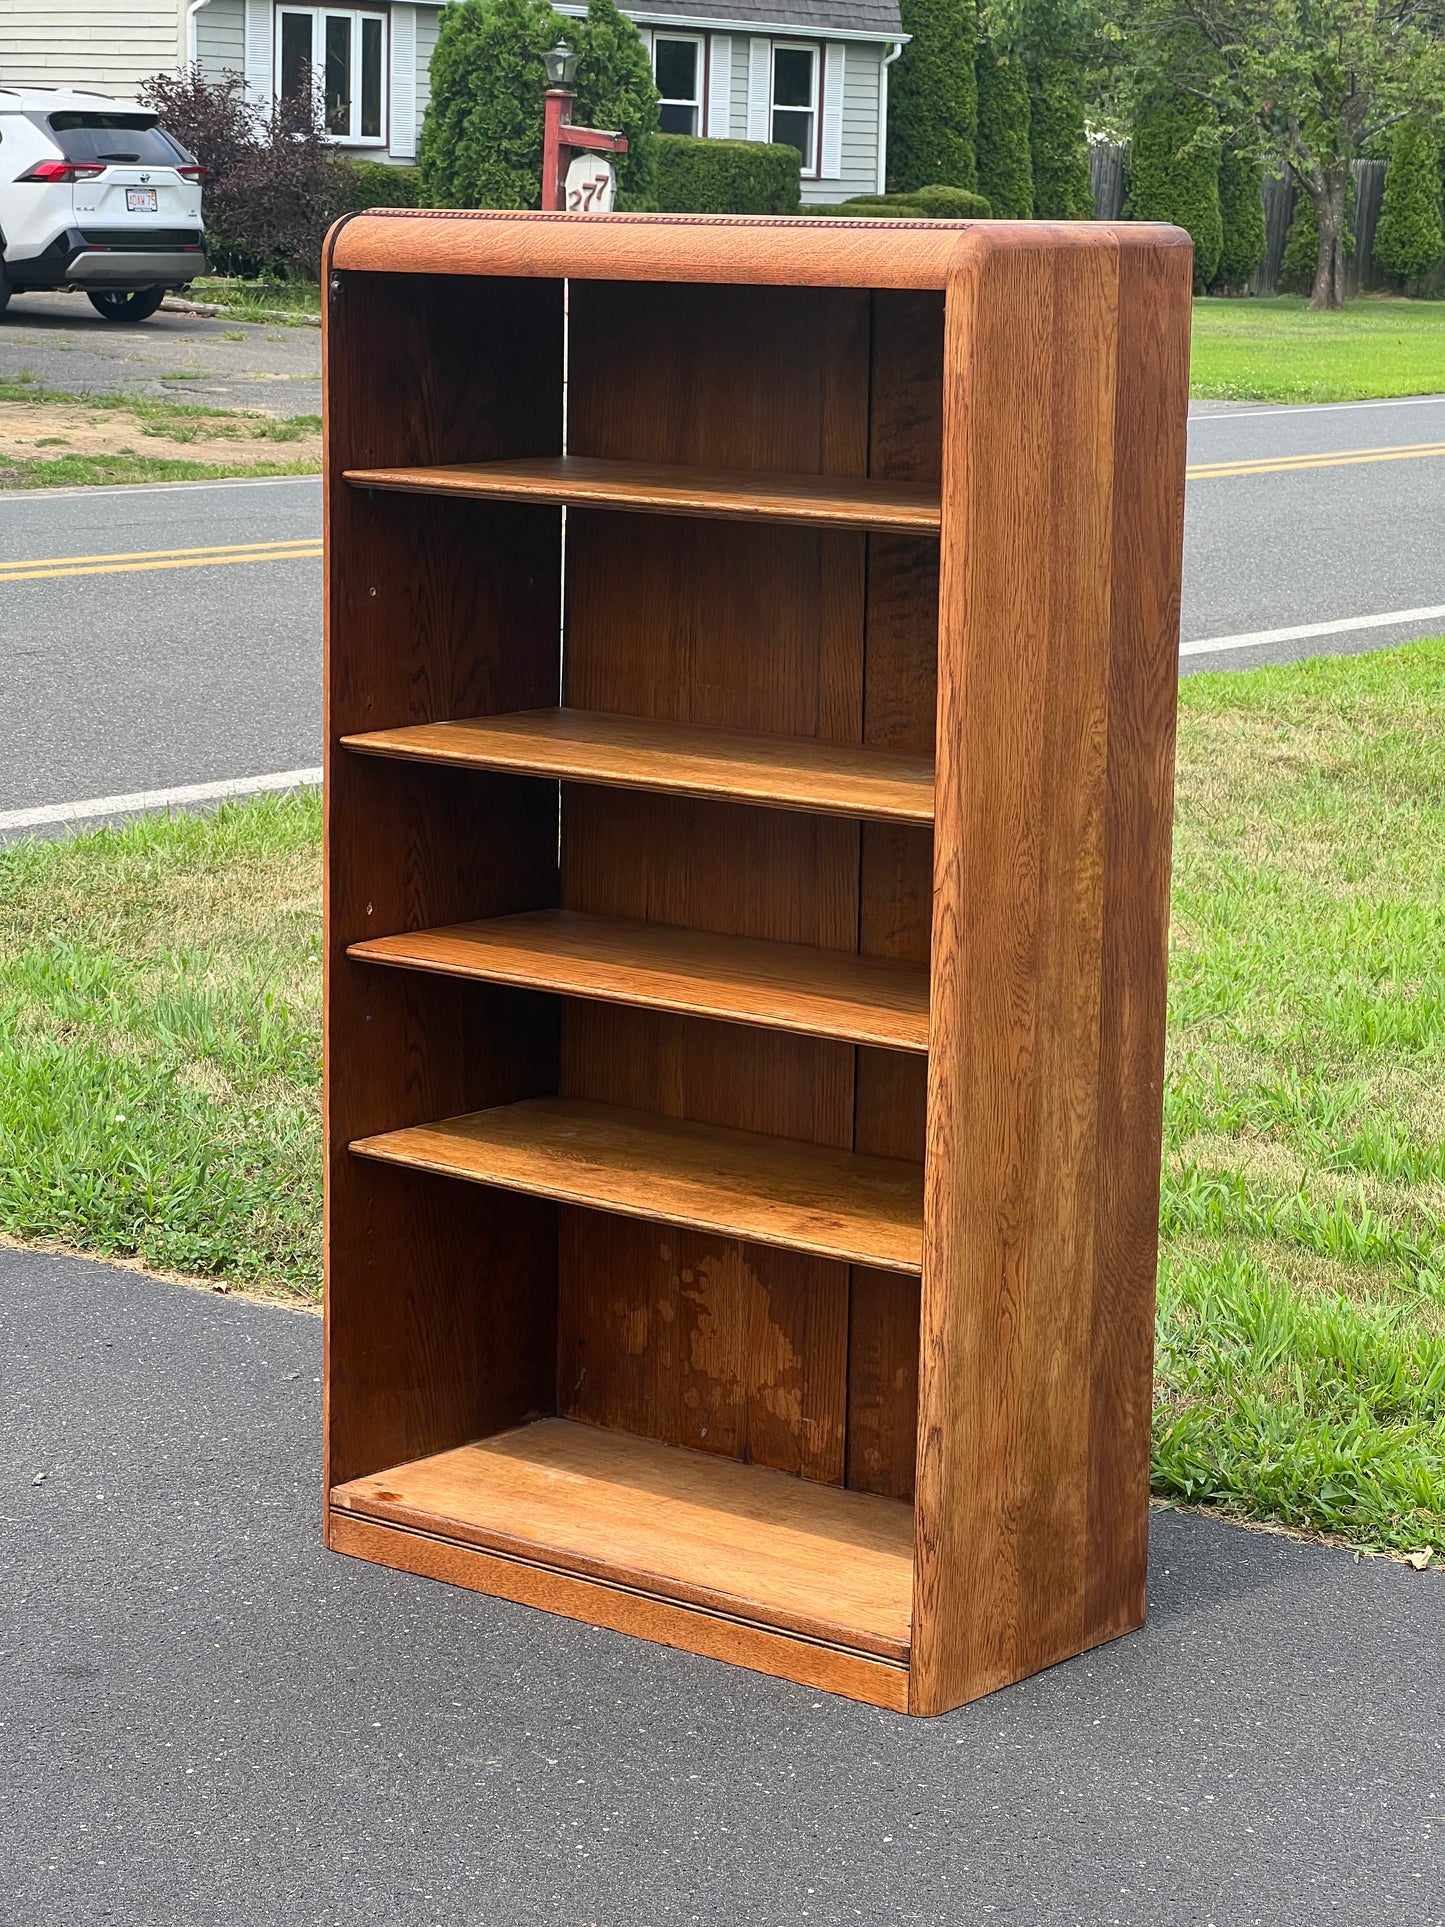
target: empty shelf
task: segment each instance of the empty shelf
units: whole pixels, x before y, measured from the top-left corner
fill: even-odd
[[[928,1047],[929,985],[926,967],[794,944],[767,942],[550,909],[376,939],[351,945],[348,955],[360,960],[918,1052]]]
[[[918,1275],[922,1265],[922,1168],[909,1163],[564,1098],[541,1098],[358,1140],[350,1148],[362,1156],[634,1217],[662,1221],[845,1262]]]
[[[907,1662],[912,1589],[913,1513],[908,1504],[818,1484],[711,1455],[554,1418],[332,1488],[331,1504],[349,1512],[475,1544],[524,1562],[575,1573],[901,1663]]]
[[[379,468],[345,471],[345,479],[354,486],[430,494],[467,495],[500,500],[588,506],[698,517],[801,523],[816,527],[849,528],[937,535],[941,522],[939,487],[895,481],[747,470],[741,471],[570,456],[552,456],[434,467]]]
[[[575,709],[547,709],[414,725],[347,736],[343,744],[358,752],[450,765],[461,765],[656,792],[696,795],[817,813],[932,824],[934,809],[934,772],[929,759],[881,750],[781,735],[759,735]]]

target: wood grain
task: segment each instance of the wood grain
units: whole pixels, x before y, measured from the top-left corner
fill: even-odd
[[[796,944],[785,944],[553,909],[375,939],[351,946],[348,954],[358,960],[907,1050],[926,1053],[928,1036],[927,967]]]
[[[810,1641],[636,1592],[626,1587],[581,1578],[425,1533],[381,1523],[340,1509],[329,1510],[328,1543],[333,1550],[456,1585],[770,1675],[901,1713],[907,1711],[908,1673],[903,1666],[819,1642]]]
[[[551,1419],[332,1489],[332,1506],[457,1538],[506,1554],[906,1664],[912,1577],[912,1515],[909,1507],[597,1428]]]
[[[917,1273],[921,1260],[919,1221],[921,1173],[901,1161],[866,1158],[821,1147],[563,1099],[540,1099],[361,1139],[350,1148],[360,1156],[641,1218],[649,1218],[825,1257]]]
[[[1091,1566],[1131,1505],[1143,1513],[1147,1494],[1115,1492],[1119,1513],[1107,1522],[1090,1512],[1093,1361],[1101,1348],[1149,1346],[1150,1299],[1105,1280],[1098,1228],[1105,957],[1122,981],[1154,981],[1161,967],[1157,944],[1141,947],[1131,907],[1155,875],[1105,874],[1115,606],[1177,581],[1177,555],[1154,549],[1135,558],[1146,584],[1115,572],[1115,505],[1141,478],[1117,473],[1119,246],[1035,246],[1016,233],[978,231],[949,293],[933,935],[934,1034],[929,1058],[912,1708],[935,1712],[1082,1650],[1094,1635],[1085,1617]],[[1114,1170],[1115,1199],[1137,1185],[1153,1196],[1154,1170]],[[1178,249],[1169,276],[1188,272],[1188,252]]]
[[[352,469],[343,477],[352,487],[512,502],[535,502],[681,516],[805,524],[825,528],[937,532],[940,512],[936,492],[912,485],[808,474],[720,469],[658,463],[618,461],[573,455],[429,467]]]
[[[933,761],[785,734],[764,735],[626,715],[553,708],[349,733],[341,739],[346,748],[368,755],[521,773],[655,793],[717,797],[772,808],[929,824],[933,814]]]

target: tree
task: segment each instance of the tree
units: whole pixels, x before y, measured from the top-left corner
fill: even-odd
[[[541,58],[562,36],[562,20],[545,0],[456,0],[442,10],[430,71],[430,98],[419,143],[418,160],[424,194],[430,204],[441,207],[536,208],[540,203],[545,73]]]
[[[1218,132],[1212,108],[1197,97],[1165,87],[1140,102],[1133,127],[1126,212],[1130,219],[1173,223],[1188,230],[1194,243],[1194,283],[1196,292],[1203,292],[1213,279],[1221,259],[1223,236],[1219,186],[1220,156]]]
[[[1217,286],[1230,289],[1244,285],[1265,257],[1267,239],[1262,190],[1262,166],[1257,150],[1237,144],[1228,144],[1220,152],[1218,187],[1222,233],[1222,248],[1214,279]]]
[[[635,26],[620,13],[613,0],[588,0],[586,20],[567,26],[578,52],[574,117],[580,125],[621,132],[628,137],[629,151],[615,158],[618,186],[632,208],[656,209],[658,192],[658,157],[656,143],[659,118],[659,98],[646,48]]]
[[[1249,133],[1277,155],[1313,205],[1318,235],[1310,306],[1333,309],[1343,305],[1350,165],[1382,131],[1412,117],[1428,122],[1445,108],[1445,0],[1109,0],[1115,37],[1134,70],[1136,91],[1147,96],[1166,83],[1194,96],[1214,109],[1226,139]]]
[[[1445,227],[1442,223],[1441,145],[1431,130],[1414,121],[1405,121],[1394,130],[1380,214],[1373,243],[1373,256],[1387,271],[1408,281],[1430,274],[1445,255]]]
[[[991,38],[981,38],[975,58],[977,101],[977,187],[987,198],[995,218],[1028,219],[1034,214],[1034,195],[1030,140],[1030,103],[1028,75],[1021,58]]]
[[[1030,143],[1035,217],[1057,219],[1091,219],[1093,208],[1085,124],[1084,77],[1082,62],[1065,52],[1036,58],[1030,64]]]
[[[977,103],[974,63],[976,36],[976,0],[901,0],[902,26],[911,38],[893,72],[890,84],[888,170],[889,186],[903,192],[934,184],[975,188]]]

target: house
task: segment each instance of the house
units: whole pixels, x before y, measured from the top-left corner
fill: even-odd
[[[412,160],[428,97],[428,73],[441,8],[431,0],[379,0],[360,6],[305,6],[282,0],[0,0],[0,84],[86,86],[126,98],[149,75],[197,61],[209,75],[240,70],[258,99],[295,87],[307,62],[324,73],[328,122],[340,145],[359,156],[402,162]],[[657,8],[626,7],[649,47],[662,100],[662,129],[708,137],[782,141],[800,148],[803,203],[831,203],[882,189],[886,154],[888,68],[903,46],[898,0],[661,0]],[[586,6],[564,0],[558,11],[579,16]]]

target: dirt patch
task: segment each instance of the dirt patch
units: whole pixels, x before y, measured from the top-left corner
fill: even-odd
[[[68,403],[0,402],[0,464],[75,456],[134,456],[242,466],[261,463],[321,461],[321,434],[308,423],[302,427],[277,416],[220,412],[213,415],[151,415],[123,410],[101,410]]]

